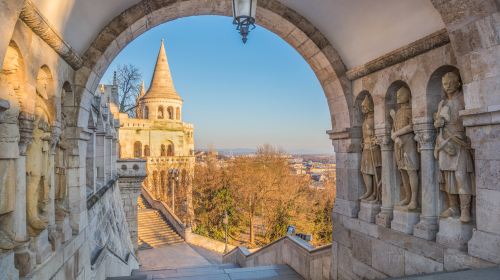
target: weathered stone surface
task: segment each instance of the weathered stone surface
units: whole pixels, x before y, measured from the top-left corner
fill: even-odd
[[[370,223],[374,223],[377,215],[380,211],[381,205],[378,203],[373,203],[361,201],[360,204],[360,210],[358,214],[358,218],[366,222]]]
[[[468,243],[468,253],[473,256],[498,264],[500,264],[500,236],[478,230],[474,230],[472,238]]]
[[[496,266],[496,264],[477,258],[471,256],[461,251],[454,249],[446,249],[444,255],[444,269],[447,271],[456,271],[466,269],[474,269],[490,267]]]
[[[374,269],[370,266],[366,264],[355,259],[352,260],[353,269],[354,273],[362,279],[386,279],[388,276]]]
[[[432,260],[416,254],[410,253],[412,252],[405,251],[404,256],[405,262],[404,267],[405,265],[405,275],[425,274],[443,271],[443,263]]]
[[[376,239],[372,240],[372,266],[377,270],[392,277],[399,277],[405,275],[404,260],[404,250],[402,249],[384,242]]]
[[[350,230],[354,230],[364,234],[366,234],[372,237],[377,238],[378,238],[379,234],[379,226],[359,220],[360,219],[349,218],[345,218],[343,219],[344,225],[344,227]]]
[[[368,265],[371,265],[372,259],[372,242],[370,237],[363,234],[355,233],[357,232],[353,232],[351,233],[352,243],[352,254],[354,258]]]
[[[465,224],[461,222],[458,218],[448,218],[446,219],[440,219],[439,224],[439,231],[436,238],[436,242],[448,248],[450,248],[462,250],[466,250],[467,246],[467,242],[471,239],[472,235],[473,225],[471,224]]]
[[[419,221],[420,217],[420,213],[403,210],[400,210],[396,208],[393,212],[394,217],[391,223],[391,229],[402,232],[408,234],[413,234],[413,228]]]
[[[347,229],[341,224],[336,224],[333,228],[333,240],[349,248],[351,248],[352,241],[350,231]]]

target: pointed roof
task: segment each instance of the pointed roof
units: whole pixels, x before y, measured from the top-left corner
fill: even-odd
[[[163,40],[162,38],[160,49],[158,55],[156,64],[150,86],[147,92],[144,96],[143,99],[156,98],[160,98],[175,99],[182,100],[180,96],[177,93],[174,86],[166,54]]]

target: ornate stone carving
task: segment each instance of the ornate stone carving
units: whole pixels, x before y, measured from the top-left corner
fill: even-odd
[[[26,162],[27,182],[27,217],[29,228],[29,232],[31,236],[35,236],[47,227],[48,223],[47,213],[47,209],[49,197],[48,198],[50,183],[50,146],[51,136],[48,118],[48,111],[43,101],[39,99],[35,111],[35,117],[33,133],[33,141],[28,147],[26,154],[27,158]]]
[[[394,153],[398,170],[400,171],[404,193],[403,198],[398,204],[398,206],[406,207],[407,210],[416,210],[418,207],[418,192],[419,186],[418,171],[420,166],[416,143],[414,139],[415,136],[413,131],[412,118],[412,110],[410,102],[411,95],[410,91],[407,87],[403,86],[396,93],[399,107],[397,111],[391,110],[390,114],[393,120],[393,129],[391,133],[391,138],[394,142]]]
[[[15,49],[8,47],[2,71],[0,74],[0,99],[7,103],[8,106],[2,108],[3,115],[0,121],[0,249],[9,250],[15,247],[16,243],[12,229],[12,223],[11,216],[15,207],[15,199],[16,179],[17,175],[16,168],[16,160],[19,156],[19,152],[18,143],[20,139],[19,128],[17,124],[20,108],[15,86],[17,73],[19,66],[17,53]]]
[[[81,57],[76,53],[68,43],[63,40],[61,35],[48,24],[48,22],[31,1],[25,1],[25,4],[20,14],[20,19],[37,35],[41,38],[75,70],[78,70],[83,64]]]
[[[363,137],[361,167],[361,173],[362,173],[366,189],[366,193],[359,198],[362,200],[369,201],[377,203],[381,201],[381,155],[380,147],[378,146],[374,128],[374,110],[372,101],[367,95],[361,105],[362,111],[365,117],[363,122],[362,133]]]
[[[435,146],[435,141],[436,135],[434,130],[423,130],[421,131],[416,131],[415,140],[417,140],[419,145],[419,147],[418,145],[419,151],[426,150],[433,150]]]
[[[442,84],[445,94],[445,98],[439,103],[437,112],[434,117],[435,121],[434,126],[438,129],[438,133],[435,146],[434,155],[438,161],[440,172],[439,181],[441,190],[446,193],[447,209],[441,213],[441,218],[456,217],[460,215],[460,222],[467,223],[471,221],[471,199],[474,194],[473,165],[471,150],[470,141],[466,135],[461,116],[459,115],[459,111],[465,109],[463,95],[461,89],[460,78],[456,73],[450,72],[444,75],[442,79]]]
[[[363,65],[348,70],[346,73],[347,78],[352,81],[363,77],[380,70],[404,61],[433,49],[440,47],[449,43],[450,39],[446,29],[442,29],[431,34],[408,45],[388,53]]]

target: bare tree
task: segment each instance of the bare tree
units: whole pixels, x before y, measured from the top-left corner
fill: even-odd
[[[141,87],[141,83],[142,75],[138,68],[134,65],[130,64],[126,64],[124,65],[118,65],[115,71],[116,75],[116,83],[118,88],[118,92],[119,112],[126,113],[133,118],[135,115],[136,100],[140,93]]]

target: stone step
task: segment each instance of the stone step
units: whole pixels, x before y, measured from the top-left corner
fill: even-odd
[[[198,267],[175,269],[156,270],[148,271],[134,272],[133,275],[146,274],[154,279],[160,279],[171,280],[175,279],[184,280],[214,280],[225,279],[229,280],[238,279],[242,280],[251,279],[271,279],[280,280],[284,279],[293,280],[302,280],[303,278],[287,265],[277,265],[241,268],[234,264],[227,264],[223,265],[218,265]]]
[[[176,234],[165,234],[156,233],[152,234],[139,234],[139,238],[143,239],[146,238],[151,238],[149,239],[156,238],[172,239],[177,238],[182,239],[181,237]]]

